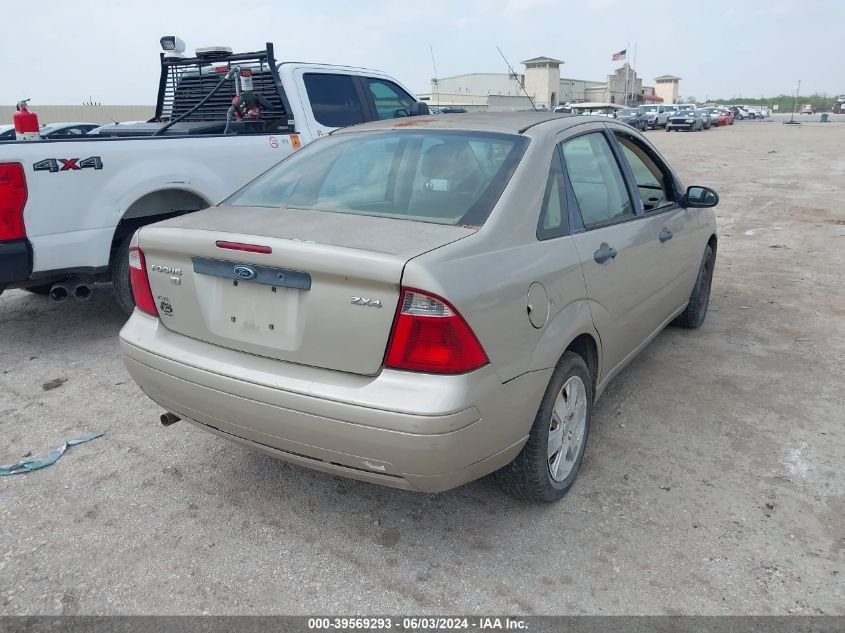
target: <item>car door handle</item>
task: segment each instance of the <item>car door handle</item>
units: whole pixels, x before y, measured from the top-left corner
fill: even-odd
[[[663,229],[663,231],[659,234],[659,238],[662,243],[664,243],[673,238],[673,233],[667,229]]]
[[[605,242],[600,247],[594,254],[594,258],[595,262],[601,264],[615,258],[618,254],[616,249],[608,246]]]

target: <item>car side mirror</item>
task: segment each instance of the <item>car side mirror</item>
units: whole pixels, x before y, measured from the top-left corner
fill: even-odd
[[[428,106],[425,102],[415,102],[411,104],[410,111],[410,116],[421,116],[430,114],[430,110]]]
[[[719,201],[719,197],[716,191],[707,187],[699,186],[689,186],[685,192],[682,206],[686,208],[707,208],[716,206]]]

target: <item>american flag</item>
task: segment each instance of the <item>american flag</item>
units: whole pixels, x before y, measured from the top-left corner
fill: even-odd
[[[627,49],[624,49],[620,51],[619,52],[612,55],[612,61],[618,61],[625,60],[626,58]]]

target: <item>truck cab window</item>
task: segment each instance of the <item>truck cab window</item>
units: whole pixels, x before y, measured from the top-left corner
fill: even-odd
[[[363,107],[355,88],[353,76],[316,73],[306,73],[303,78],[314,116],[317,122],[326,127],[343,127],[363,122],[365,119]]]
[[[410,116],[411,106],[415,101],[410,95],[393,83],[386,80],[370,78],[365,78],[366,82],[375,104],[379,119],[392,119]]]

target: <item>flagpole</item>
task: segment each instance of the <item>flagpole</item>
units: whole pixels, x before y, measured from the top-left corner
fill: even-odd
[[[632,98],[635,102],[634,105],[637,105],[635,100],[633,99],[633,95],[636,84],[635,85],[636,71],[637,47],[636,42],[634,47],[633,68],[632,83],[631,92]]]
[[[628,89],[629,75],[630,65],[628,61],[628,52],[630,49],[630,44],[629,41],[626,45],[625,54],[625,69],[626,73],[625,78],[625,89],[624,104],[627,108],[628,104]]]

